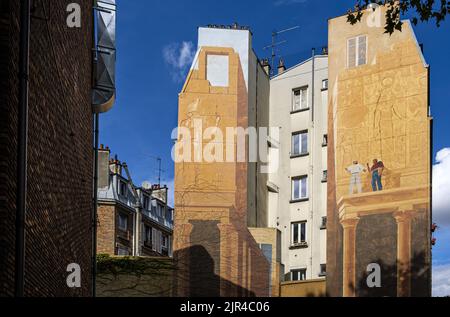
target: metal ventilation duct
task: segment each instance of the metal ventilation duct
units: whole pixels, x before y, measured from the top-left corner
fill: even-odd
[[[94,84],[92,98],[93,109],[94,113],[101,113],[109,111],[112,107],[115,101],[115,94],[116,90],[115,85],[116,44],[116,0],[95,0],[94,14],[95,14],[96,33],[94,55]]]

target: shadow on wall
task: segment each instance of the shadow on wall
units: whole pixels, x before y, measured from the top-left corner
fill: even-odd
[[[177,259],[176,264],[177,269],[174,278],[174,296],[185,296],[187,293],[189,297],[220,297],[221,293],[232,294],[237,297],[255,297],[255,293],[243,287],[221,277],[217,272],[220,267],[204,246],[197,245],[177,251],[174,257]],[[221,250],[217,246],[214,250]]]
[[[404,288],[408,289],[409,288],[407,280],[410,275],[410,297],[428,297],[430,293],[430,286],[427,281],[429,280],[430,268],[426,263],[426,258],[425,253],[416,253],[411,260],[411,265],[409,269],[406,268],[409,266],[404,263],[387,264],[382,259],[372,262],[379,264],[381,269],[380,274],[380,287],[368,287],[368,280],[374,282],[376,278],[370,273],[374,272],[357,272],[357,275],[361,276],[357,283],[357,287],[350,285],[350,287],[355,293],[357,297],[398,297],[398,283],[402,283],[397,278],[399,273],[403,278]],[[398,270],[399,267],[401,271]]]

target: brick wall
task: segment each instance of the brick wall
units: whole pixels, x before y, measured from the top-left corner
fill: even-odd
[[[130,255],[134,252],[132,250],[133,242],[132,244],[133,238],[133,228],[134,214],[129,210],[118,205],[116,211],[115,215],[116,223],[115,229],[116,233],[116,240],[118,247],[127,250]],[[119,229],[119,215],[127,217],[127,230]],[[117,247],[115,252],[118,252]]]
[[[98,214],[97,242],[97,254],[104,254],[115,255],[115,205],[99,205],[97,210]]]
[[[117,246],[124,249],[127,249],[130,255],[132,254],[133,228],[134,214],[129,210],[114,203],[110,203],[100,202],[97,210],[98,214],[97,245],[97,254],[117,255]],[[119,214],[123,215],[128,217],[127,227],[127,231],[119,230]]]
[[[92,9],[89,1],[78,2],[82,9],[82,28],[70,29],[66,26],[66,7],[71,1],[40,0],[36,2],[46,8],[44,14],[40,5],[34,15],[47,16],[48,20],[32,19],[31,28],[30,59],[29,137],[28,150],[28,187],[26,239],[25,290],[26,296],[90,296],[91,270],[90,266],[91,238],[90,216],[92,211],[92,176],[93,172],[92,151],[92,120],[90,96],[91,88]],[[0,205],[1,223],[0,251],[1,279],[0,295],[12,296],[14,288],[14,221],[15,209],[17,122],[19,11],[19,1],[9,0],[10,11],[0,19],[0,73],[7,81],[1,81],[0,96],[1,125],[0,136]],[[78,263],[82,270],[82,288],[72,290],[66,286],[67,264]]]
[[[0,122],[0,150],[2,154],[0,157],[0,229],[1,233],[0,240],[0,266],[2,269],[0,272],[0,295],[5,296],[11,296],[14,292],[14,229],[13,225],[15,220],[15,184],[16,172],[15,147],[17,135],[17,106],[10,105],[17,105],[18,89],[17,91],[18,81],[17,76],[9,75],[17,68],[18,54],[18,41],[10,38],[13,31],[18,29],[18,23],[16,19],[11,19],[10,15],[18,15],[18,10],[17,6],[9,7],[7,12],[5,5],[6,2],[2,0],[2,11],[0,14],[0,78],[3,78],[0,82]],[[3,80],[7,78],[10,80]]]

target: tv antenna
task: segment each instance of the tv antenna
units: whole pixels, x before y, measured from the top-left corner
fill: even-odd
[[[162,158],[153,156],[149,156],[154,159],[158,162],[158,170],[157,168],[158,174],[158,185],[161,186],[161,174],[166,171],[162,169]]]
[[[286,43],[289,42],[285,40],[277,42],[277,39],[278,35],[291,31],[295,30],[300,28],[300,26],[293,26],[295,27],[288,28],[280,31],[276,31],[276,30],[272,32],[272,44],[267,46],[262,49],[264,50],[271,49],[272,54],[271,55],[271,76],[275,75],[274,74],[274,66],[276,55],[276,48],[281,45]]]

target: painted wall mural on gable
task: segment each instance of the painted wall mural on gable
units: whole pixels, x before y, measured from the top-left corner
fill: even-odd
[[[410,24],[406,21],[404,30],[391,36],[384,34],[382,28],[368,26],[364,22],[355,26],[348,25],[344,16],[330,20],[329,50],[331,95],[329,109],[329,132],[331,136],[329,160],[329,187],[328,214],[330,226],[329,233],[327,290],[331,296],[424,296],[430,295],[430,240],[430,202],[431,192],[430,181],[431,121],[428,102],[428,69]],[[364,282],[368,274],[364,269],[372,263],[380,264],[382,275],[386,274],[384,286],[372,288]],[[364,45],[365,49],[358,48],[358,53],[351,53],[355,44],[348,39],[366,37],[359,45]],[[355,58],[357,62],[346,62]]]

